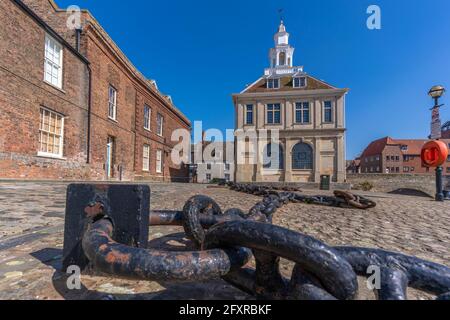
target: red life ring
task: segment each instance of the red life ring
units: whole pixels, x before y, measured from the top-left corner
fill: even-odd
[[[436,140],[437,141],[430,141],[425,144],[422,150],[421,157],[424,164],[429,167],[438,167],[444,164],[447,160],[449,154],[449,150],[447,146],[444,142]]]

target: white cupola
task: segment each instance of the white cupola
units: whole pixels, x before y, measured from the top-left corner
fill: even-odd
[[[275,44],[275,48],[270,49],[269,58],[270,56],[270,68],[284,68],[293,66],[293,56],[295,49],[289,45],[289,33],[287,33],[283,20],[282,19],[277,32],[274,37]]]

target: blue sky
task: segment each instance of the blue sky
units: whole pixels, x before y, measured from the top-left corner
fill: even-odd
[[[171,0],[164,1],[144,0],[56,0],[61,8],[74,4],[89,9],[129,58],[148,78],[156,79],[161,91],[172,96],[176,105],[192,120],[203,120],[205,129],[218,128],[222,130],[234,127],[234,110],[230,94],[240,92],[245,86],[257,79],[268,65],[268,49],[273,46],[273,36],[279,23],[278,8],[284,8],[285,23],[296,51],[294,63],[305,67],[305,71],[336,86],[351,88],[347,101],[347,159],[359,154],[370,141],[388,135],[395,138],[426,138],[429,133],[432,101],[427,96],[428,89],[435,84],[441,84],[450,89],[450,0],[316,0],[312,1],[294,0]],[[382,12],[382,29],[373,31],[366,28],[366,8],[372,4],[380,5]],[[450,93],[442,101],[448,105],[442,111],[443,120],[450,120]]]

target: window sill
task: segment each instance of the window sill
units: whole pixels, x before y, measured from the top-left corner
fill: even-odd
[[[66,91],[62,89],[62,88],[55,85],[45,80],[43,80],[44,83],[49,86],[59,91],[64,94],[66,94]]]
[[[274,169],[275,170],[269,169],[264,169],[261,171],[265,174],[269,174],[274,175],[281,174],[285,171],[284,169],[280,170]]]
[[[110,122],[118,123],[117,119],[114,119],[108,116],[108,120],[112,121]]]
[[[151,132],[152,132],[151,129],[145,128],[144,127],[144,131]]]
[[[62,156],[54,155],[46,153],[38,152],[37,156],[41,158],[51,159],[56,160],[60,160],[64,161],[68,159]]]

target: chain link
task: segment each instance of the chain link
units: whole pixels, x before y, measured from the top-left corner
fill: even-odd
[[[357,275],[368,277],[368,269],[375,266],[380,269],[380,287],[376,288],[377,298],[384,300],[406,300],[408,286],[434,294],[440,300],[450,300],[450,268],[430,262],[396,253],[374,249],[347,247],[332,247],[307,235],[272,224],[273,215],[283,206],[289,203],[302,203],[368,210],[376,206],[375,201],[343,191],[336,191],[333,196],[305,196],[290,188],[275,188],[268,186],[229,183],[231,190],[263,196],[263,200],[251,208],[247,214],[235,207],[224,212],[214,200],[205,196],[195,196],[188,200],[180,212],[151,211],[150,225],[182,225],[188,238],[197,246],[198,252],[170,252],[132,248],[117,243],[112,239],[113,223],[108,216],[93,218],[88,231],[83,238],[83,249],[94,268],[109,274],[136,279],[175,281],[207,280],[221,277],[234,286],[260,299],[333,300],[354,300],[358,294]],[[281,274],[279,266],[281,257],[295,263],[291,278],[286,278]],[[249,268],[247,264],[251,258],[251,251],[255,260],[256,269]]]

